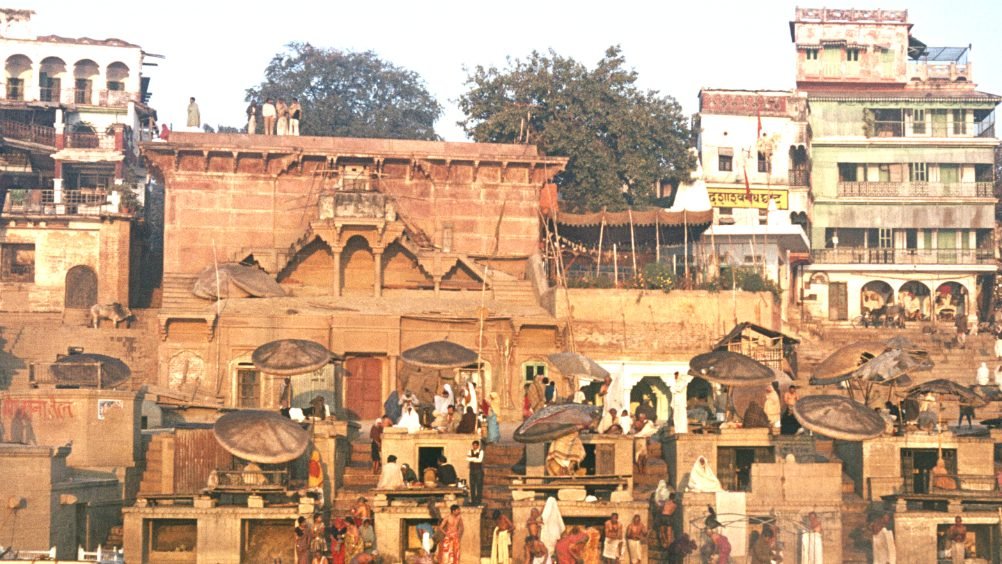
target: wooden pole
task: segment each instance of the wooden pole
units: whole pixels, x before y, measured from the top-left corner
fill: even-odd
[[[613,254],[614,276],[614,285],[618,288],[618,254],[617,247],[616,243],[613,243]]]
[[[596,266],[596,277],[600,276],[600,271],[602,258],[603,246],[603,241],[605,222],[605,208],[603,208],[601,221],[600,225],[600,229],[598,247],[598,256]]]
[[[687,214],[687,210],[683,210],[684,230],[684,254],[685,252],[684,261],[684,270],[687,287],[689,287],[690,280],[689,259],[689,251]]]
[[[632,264],[635,278],[638,274],[636,256],[635,242],[634,225],[632,215],[632,209],[628,207],[628,215],[630,223],[630,236],[631,244]]]
[[[655,215],[655,226],[656,248],[656,262],[660,264],[661,260],[660,239],[660,223],[659,225],[660,210],[656,210]]]

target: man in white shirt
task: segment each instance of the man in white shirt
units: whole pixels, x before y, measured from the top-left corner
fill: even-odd
[[[472,505],[480,505],[482,497],[484,477],[483,463],[484,457],[484,452],[481,448],[480,441],[473,441],[471,450],[466,459],[469,463],[469,478],[470,500]]]
[[[275,135],[275,127],[277,111],[273,99],[269,98],[268,97],[262,107],[261,114],[264,121],[264,135]]]

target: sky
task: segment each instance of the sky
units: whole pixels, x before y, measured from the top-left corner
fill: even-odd
[[[196,96],[204,123],[239,127],[245,123],[245,89],[260,83],[269,60],[292,40],[350,51],[373,51],[382,59],[418,73],[444,109],[435,131],[447,141],[467,140],[457,122],[463,118],[456,101],[468,89],[466,78],[475,66],[504,66],[507,58],[523,58],[533,51],[551,50],[593,67],[610,45],[621,45],[626,63],[638,73],[638,85],[676,98],[688,115],[696,111],[699,88],[786,89],[794,87],[794,52],[788,25],[797,7],[908,9],[913,35],[931,46],[972,46],[973,77],[980,90],[1002,94],[1002,35],[996,31],[1002,15],[1002,2],[991,0],[916,0],[911,2],[856,0],[847,3],[767,0],[757,2],[712,0],[682,2],[677,0],[604,2],[539,0],[509,0],[505,2],[413,0],[311,1],[267,3],[201,0],[96,0],[12,0],[4,7],[34,10],[33,25],[35,34],[123,39],[166,58],[147,60],[158,65],[144,69],[161,123],[183,125],[189,96]]]

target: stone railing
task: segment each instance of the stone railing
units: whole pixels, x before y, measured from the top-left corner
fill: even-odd
[[[824,264],[963,264],[969,265],[994,264],[995,258],[993,249],[904,249],[882,248],[840,248],[836,249],[812,249],[812,258],[815,263]]]
[[[837,196],[842,197],[887,198],[905,198],[928,197],[951,198],[993,198],[993,182],[969,182],[953,183],[931,182],[838,182],[837,187]]]
[[[810,8],[796,8],[795,21],[802,22],[816,21],[821,22],[876,22],[907,23],[907,10],[868,10],[846,9]]]

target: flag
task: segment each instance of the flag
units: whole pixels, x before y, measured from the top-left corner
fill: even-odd
[[[743,167],[745,185],[746,189],[746,195],[748,202],[752,202],[753,199],[748,176],[747,173],[747,164]]]

